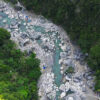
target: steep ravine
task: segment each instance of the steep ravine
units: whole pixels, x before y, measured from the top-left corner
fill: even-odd
[[[79,50],[79,48],[73,45],[70,40],[66,33],[61,27],[57,26],[50,21],[49,21],[42,16],[38,16],[34,14],[30,14],[29,12],[25,11],[20,11],[18,12],[14,10],[15,9],[11,7],[11,5],[0,1],[0,27],[6,28],[7,30],[11,32],[11,39],[15,41],[18,45],[19,48],[23,51],[25,50],[30,53],[30,52],[34,51],[39,59],[41,60],[41,70],[42,74],[38,83],[40,100],[97,100],[95,95],[91,89],[88,88],[93,85],[93,78],[87,73],[90,73],[86,63],[82,64],[84,56]],[[74,73],[66,76],[65,72],[70,66],[74,68]],[[91,84],[87,84],[86,78],[87,79],[88,77],[88,83],[92,83]],[[27,17],[28,15],[28,19],[27,21]]]

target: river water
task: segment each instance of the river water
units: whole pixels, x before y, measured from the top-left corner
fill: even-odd
[[[61,65],[59,63],[60,56],[60,52],[62,51],[60,47],[59,46],[59,45],[61,42],[57,37],[55,42],[54,40],[55,45],[54,58],[54,63],[52,67],[54,69],[52,69],[55,76],[55,84],[59,87],[61,83],[62,77],[61,73],[60,72],[60,67]],[[0,27],[4,27],[5,28],[8,24],[8,28],[10,26],[12,22],[17,22],[19,20],[21,21],[20,28],[19,26],[20,31],[25,32],[26,30],[26,26],[28,25],[24,25],[22,24],[26,21],[24,20],[19,19],[17,20],[14,18],[9,18],[8,15],[3,12],[0,12],[0,18],[1,16],[0,21]],[[53,34],[53,32],[49,33],[50,32],[45,32],[45,27],[34,25],[32,26],[35,31],[36,32],[40,32],[42,34],[51,34],[49,35]],[[56,100],[58,100],[58,98],[60,94],[59,90],[56,94]],[[41,47],[41,40],[37,40],[37,42]],[[6,22],[3,21],[6,20]]]

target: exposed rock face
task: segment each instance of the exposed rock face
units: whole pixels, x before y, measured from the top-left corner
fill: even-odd
[[[81,98],[77,95],[72,95],[74,96],[69,96],[65,99],[68,100],[81,100]]]
[[[16,5],[15,8],[15,10],[20,11],[22,10],[22,7]]]

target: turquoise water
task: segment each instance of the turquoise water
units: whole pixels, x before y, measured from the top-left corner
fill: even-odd
[[[40,26],[38,26],[34,25],[33,27],[36,32],[46,33],[44,27]]]
[[[55,75],[55,84],[59,87],[61,83],[62,77],[61,73],[60,72],[60,67],[61,65],[59,63],[60,52],[62,51],[60,47],[59,46],[60,40],[56,37],[57,40],[55,42],[56,50],[55,48],[54,57],[54,66],[53,64],[52,69]],[[0,16],[2,16],[2,19],[0,19],[0,27],[4,27],[6,25],[10,25],[12,21],[17,21],[18,23],[19,20],[7,18],[9,17],[5,14],[1,12],[0,11]],[[50,35],[54,32],[45,32],[45,28],[41,26],[38,26],[34,25],[33,28],[36,32],[41,32],[41,34],[46,34]],[[23,32],[26,31],[26,26],[22,24],[26,21],[22,20],[20,20],[21,22],[19,29]],[[60,100],[59,99],[60,92],[58,91],[56,96],[56,100]],[[38,44],[41,45],[42,41],[41,40],[37,40]],[[5,19],[8,21],[5,23],[3,23],[4,18]]]
[[[54,58],[54,62],[53,71],[55,75],[55,84],[59,87],[61,83],[62,77],[61,73],[60,72],[60,67],[61,65],[59,63],[60,52],[61,52],[60,48],[58,46],[58,42],[59,42],[58,40],[56,44],[55,42],[56,48]],[[57,94],[56,99],[57,100],[59,100],[60,91],[59,91],[55,94]]]
[[[24,32],[26,31],[26,26],[22,25],[26,22],[22,20],[21,22],[20,29],[23,33]]]
[[[58,40],[55,40],[55,43],[56,49],[54,53],[54,64],[52,68],[55,75],[55,84],[59,87],[61,83],[62,77],[61,72],[60,74],[60,69],[61,65],[59,63],[60,56],[60,52],[62,52],[61,48],[59,47],[59,43],[61,43],[61,42],[57,37],[56,35],[56,39]],[[36,32],[43,32],[41,33],[52,35],[54,33],[52,32],[48,32],[46,33],[44,27],[39,26],[35,26],[34,28]],[[59,100],[60,92],[61,91],[57,91],[56,96],[56,100]],[[41,44],[41,40],[38,40],[38,43]],[[56,34],[56,33],[55,32],[55,34]]]

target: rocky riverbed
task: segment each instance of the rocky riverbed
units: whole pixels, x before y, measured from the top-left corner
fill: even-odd
[[[39,16],[31,14],[26,11],[22,10],[20,11],[16,11],[11,5],[6,3],[2,1],[0,1],[0,27],[2,27],[6,29],[10,32],[11,32],[11,39],[17,43],[18,47],[19,48],[23,51],[25,51],[26,50],[28,55],[34,51],[39,59],[41,60],[41,64],[40,66],[42,74],[38,83],[39,90],[38,93],[40,97],[40,100],[97,100],[98,97],[94,93],[93,91],[94,87],[94,81],[93,83],[94,77],[92,76],[93,72],[87,67],[87,65],[84,61],[84,57],[85,57],[81,52],[78,47],[72,44],[67,34],[61,27],[57,26],[50,21],[49,21],[42,16]],[[75,71],[72,73],[66,73],[66,72],[70,67]]]

